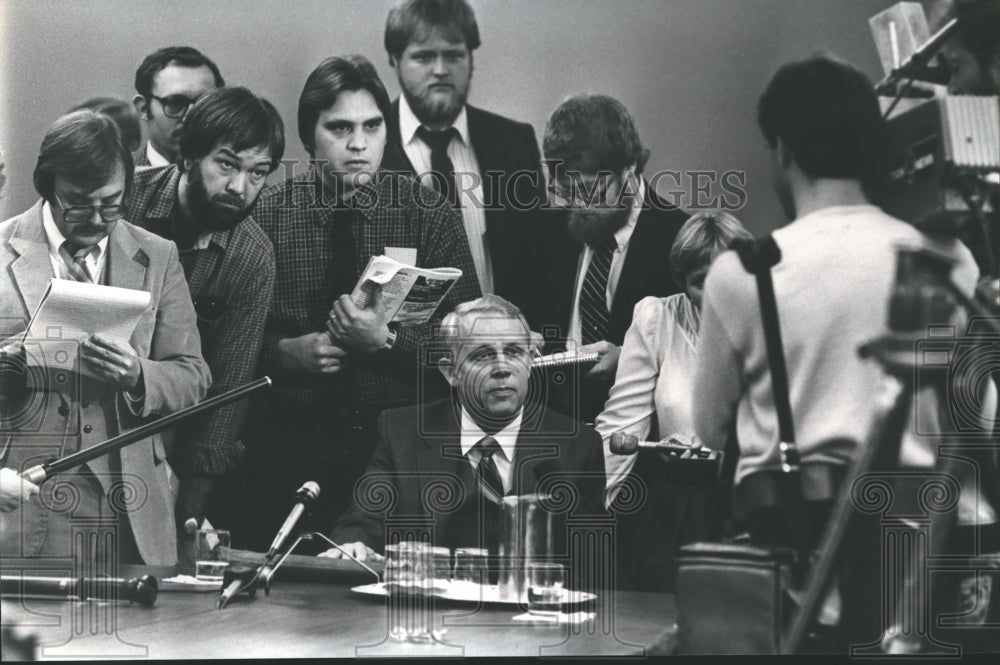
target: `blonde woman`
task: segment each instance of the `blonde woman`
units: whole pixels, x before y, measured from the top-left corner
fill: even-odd
[[[735,239],[753,239],[737,218],[723,211],[694,214],[681,228],[670,251],[670,265],[683,292],[666,298],[647,297],[636,304],[632,324],[624,339],[616,379],[596,426],[604,441],[609,504],[630,472],[645,480],[646,489],[645,505],[636,513],[619,517],[621,535],[620,560],[635,587],[645,590],[671,591],[673,586],[673,552],[679,544],[700,535],[704,491],[673,487],[657,480],[655,459],[642,454],[623,456],[610,453],[609,441],[612,434],[621,430],[640,438],[657,440],[672,436],[686,442],[693,442],[692,401],[700,318],[700,305],[705,276],[714,258],[730,247]]]

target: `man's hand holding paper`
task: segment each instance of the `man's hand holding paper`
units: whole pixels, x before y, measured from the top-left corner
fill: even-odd
[[[334,341],[353,350],[363,353],[373,353],[383,348],[389,335],[388,320],[381,287],[374,288],[372,302],[366,307],[361,308],[356,306],[350,295],[344,294],[335,301],[331,310],[327,326]]]
[[[142,371],[138,356],[129,343],[116,341],[105,335],[95,334],[80,345],[81,360],[95,377],[114,384],[136,396],[143,394]]]

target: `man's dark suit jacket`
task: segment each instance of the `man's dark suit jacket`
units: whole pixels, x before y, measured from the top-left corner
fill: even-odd
[[[356,486],[351,507],[339,518],[332,537],[338,544],[359,541],[380,552],[384,551],[387,524],[425,520],[432,522],[433,544],[453,548],[479,545],[481,524],[476,519],[482,510],[500,511],[480,492],[470,460],[462,455],[460,443],[461,412],[456,400],[448,399],[427,404],[386,410],[379,415],[379,442],[367,469]],[[509,494],[549,493],[556,495],[567,490],[577,498],[567,517],[597,516],[603,525],[608,518],[603,506],[605,471],[601,439],[593,429],[580,425],[553,411],[526,405],[514,459],[514,488]]]
[[[523,271],[524,247],[532,241],[533,214],[545,200],[545,182],[541,170],[541,159],[533,127],[529,124],[519,122],[467,105],[468,128],[471,145],[481,171],[485,212],[486,235],[494,274],[494,291],[516,303],[531,286]],[[392,104],[387,122],[387,145],[382,164],[383,170],[414,174],[415,169],[403,149],[399,123],[399,99]]]
[[[621,346],[632,319],[635,305],[645,296],[664,297],[681,292],[683,286],[674,282],[669,259],[670,251],[679,230],[688,218],[687,214],[659,197],[647,181],[643,205],[630,241],[611,308],[606,341]],[[545,354],[558,350],[568,337],[578,266],[582,245],[570,236],[567,228],[565,211],[550,209],[540,212],[533,235],[536,240],[524,264],[532,276],[532,288],[518,304],[527,318],[531,329],[542,332],[546,339]],[[583,382],[579,404],[582,411],[569,405],[566,400],[576,400],[575,391],[568,388],[570,384],[580,385],[571,379],[550,387],[556,400],[548,404],[592,423],[606,400],[611,384],[601,384],[588,380]]]

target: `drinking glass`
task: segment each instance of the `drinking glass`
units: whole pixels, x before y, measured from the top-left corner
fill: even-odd
[[[529,562],[527,566],[528,586],[528,612],[533,615],[543,617],[557,617],[560,613],[565,590],[565,571],[562,564],[541,562]]]
[[[196,577],[197,581],[222,583],[225,572],[230,560],[230,546],[231,540],[229,531],[220,529],[199,529],[196,533],[195,551]]]

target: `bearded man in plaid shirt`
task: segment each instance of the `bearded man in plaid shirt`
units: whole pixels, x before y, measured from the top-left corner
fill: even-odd
[[[263,550],[287,514],[296,489],[305,481],[316,480],[323,490],[313,509],[314,527],[328,533],[336,517],[347,507],[356,481],[371,456],[376,439],[376,419],[381,409],[416,403],[420,381],[421,341],[430,336],[433,324],[399,327],[387,320],[379,292],[369,308],[356,308],[349,295],[371,257],[385,254],[420,267],[456,267],[464,272],[436,313],[436,317],[482,295],[460,214],[438,194],[404,175],[379,172],[386,143],[385,119],[390,100],[371,62],[357,55],[325,59],[308,77],[299,101],[298,120],[300,138],[312,158],[310,168],[263,193],[253,214],[274,244],[277,272],[273,302],[268,316],[261,358],[261,369],[276,380],[274,389],[257,401],[253,416],[253,442],[248,449],[259,504],[255,513],[259,528],[255,544]]]
[[[163,168],[138,168],[128,207],[136,224],[176,242],[195,308],[204,356],[214,377],[210,396],[236,388],[254,379],[267,311],[272,297],[275,270],[272,243],[248,213],[277,165],[284,153],[284,128],[279,114],[271,104],[245,88],[221,88],[205,94],[188,112],[181,134],[178,164]],[[231,529],[238,545],[242,543],[252,518],[245,509],[245,492],[238,471],[244,448],[239,436],[249,404],[245,399],[205,414],[180,426],[173,458],[182,481],[175,511],[179,525],[192,516],[200,522],[207,512],[214,526]]]

